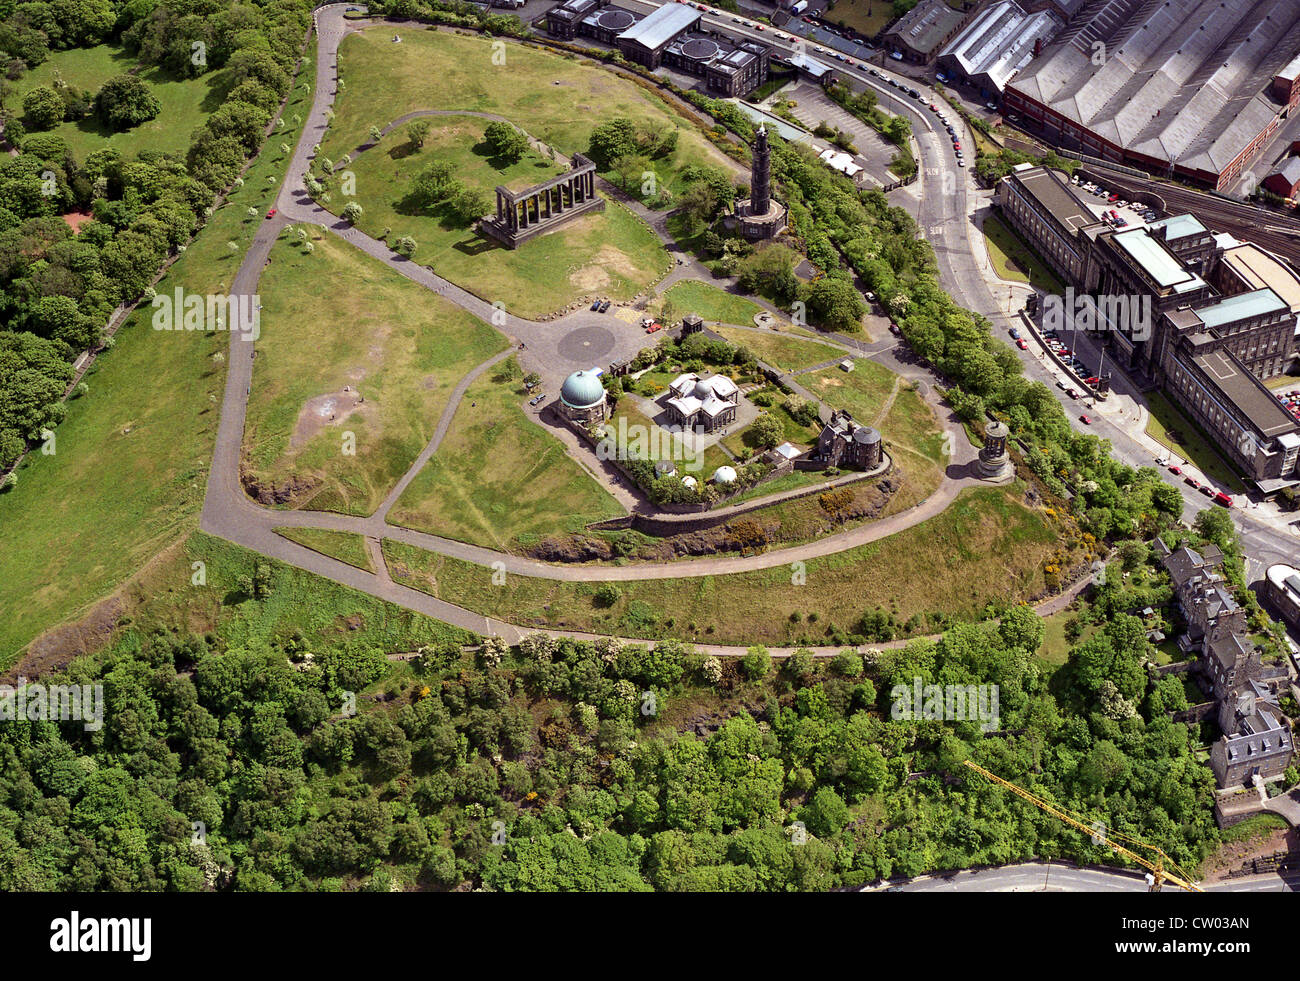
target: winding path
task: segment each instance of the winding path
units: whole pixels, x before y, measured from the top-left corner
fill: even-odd
[[[240,457],[252,376],[254,344],[232,332],[228,373],[217,440],[199,527],[205,532],[366,593],[466,629],[515,640],[532,631],[486,617],[393,582],[383,564],[380,543],[385,538],[514,575],[569,582],[630,581],[710,576],[787,566],[871,543],[926,521],[943,512],[964,488],[982,483],[969,474],[976,454],[958,421],[937,404],[955,452],[938,491],[913,508],[878,521],[814,541],[753,556],[711,557],[668,563],[613,566],[554,565],[388,524],[387,514],[414,477],[436,451],[465,392],[474,379],[506,357],[517,352],[526,366],[551,373],[581,362],[565,355],[560,341],[576,329],[601,330],[608,319],[581,311],[544,323],[513,316],[392,250],[321,208],[306,194],[303,179],[327,125],[327,115],[337,93],[337,51],[342,38],[369,23],[343,20],[344,3],[320,8],[316,15],[319,49],[313,101],[276,202],[277,216],[263,222],[230,287],[233,294],[254,294],[274,243],[289,223],[314,223],[497,328],[512,341],[511,348],[474,368],[457,386],[427,446],[371,517],[360,517],[328,512],[283,511],[262,507],[247,496],[240,483]],[[366,572],[282,538],[272,530],[280,526],[324,529],[363,535],[378,572]],[[864,345],[818,339],[860,356]],[[744,653],[744,648],[696,645],[723,655]],[[557,636],[589,638],[598,636],[575,631],[547,630]],[[447,110],[407,115],[463,115],[496,116]],[[640,348],[645,340],[637,333],[623,342]],[[886,354],[892,345],[870,345],[873,354]],[[935,405],[932,386],[924,385],[925,396]],[[575,355],[590,365],[590,352]],[[526,353],[516,351],[519,341],[526,343]]]

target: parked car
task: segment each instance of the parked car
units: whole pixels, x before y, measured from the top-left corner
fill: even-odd
[[[1071,399],[1076,400],[1080,397],[1076,389],[1070,387],[1066,389],[1066,393]]]
[[[891,52],[890,57],[894,60],[899,61],[903,61],[903,56],[898,52]]]
[[[1171,464],[1168,467],[1169,472],[1175,475],[1181,475],[1182,471],[1180,466]]]
[[[1010,336],[1014,339],[1019,339],[1021,335],[1019,328],[1012,326],[1009,331]]]
[[[1063,391],[1067,388],[1065,382],[1058,379],[1055,384],[1057,388]]]
[[[889,329],[891,333],[897,336],[901,336],[901,332],[899,328],[896,324],[890,323]]]
[[[1023,338],[1020,338],[1015,341],[1020,350],[1027,350],[1028,346],[1026,342]]]
[[[267,213],[266,218],[269,219],[273,218],[277,213],[277,208],[271,208]]]
[[[649,325],[646,329],[646,333],[650,334],[658,331],[662,329],[662,325],[656,322]]]
[[[1107,198],[1108,203],[1115,204],[1120,200],[1118,195],[1114,193],[1110,193]]]
[[[1213,497],[1216,492],[1212,486],[1208,484],[1203,484],[1197,489],[1203,494],[1208,497]]]
[[[965,164],[964,160],[959,157],[956,162],[959,168],[964,168]]]
[[[997,111],[999,107],[996,103],[990,101],[985,103],[986,108],[993,111]]]
[[[597,299],[591,304],[590,309],[592,311],[599,311],[601,303],[601,299]]]
[[[1214,502],[1226,508],[1233,508],[1233,502],[1231,497],[1220,491],[1215,493],[1213,498]]]
[[[607,299],[601,303],[599,308],[599,312],[603,313],[607,312],[610,307],[610,301]]]
[[[1096,376],[1092,376],[1084,379],[1086,384],[1091,385],[1096,385],[1100,383],[1100,379]]]
[[[1080,414],[1079,418],[1081,422],[1087,425],[1091,425],[1092,419],[1086,414]]]
[[[1189,475],[1184,475],[1183,479],[1185,484],[1189,485],[1195,489],[1199,489],[1201,485],[1196,479]]]
[[[942,83],[946,83],[948,80],[947,76],[941,72],[937,72],[935,77],[938,82]]]
[[[534,407],[544,400],[545,396],[541,394],[539,394],[533,398],[529,400],[529,405]]]

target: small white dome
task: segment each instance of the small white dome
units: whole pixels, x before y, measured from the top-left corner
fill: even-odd
[[[724,465],[717,468],[713,474],[712,479],[715,483],[722,484],[729,484],[735,482],[737,475],[735,469],[730,466]]]

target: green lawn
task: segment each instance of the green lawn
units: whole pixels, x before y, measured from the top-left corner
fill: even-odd
[[[784,331],[744,330],[726,327],[715,328],[718,333],[734,345],[746,347],[760,360],[785,371],[797,371],[835,359],[843,359],[851,356],[837,348],[808,339],[798,337]],[[799,379],[801,383],[806,383],[806,376]]]
[[[902,382],[900,377],[882,365],[865,358],[855,360],[853,371],[846,372],[837,366],[798,376],[799,383],[833,407],[848,410],[856,421],[868,425],[877,425],[877,417],[891,395]]]
[[[1300,375],[1289,373],[1282,373],[1264,381],[1265,385],[1272,389],[1300,390]]]
[[[329,557],[335,558],[357,568],[370,572],[376,571],[372,562],[363,537],[354,533],[312,528],[277,527],[274,533]]]
[[[999,277],[1010,281],[1027,283],[1052,295],[1064,294],[1064,286],[1041,258],[1012,230],[996,216],[990,215],[984,219],[983,231],[991,260]]]
[[[370,515],[426,446],[455,387],[468,371],[508,346],[495,329],[338,238],[311,227],[314,252],[307,254],[295,235],[282,234],[258,288],[265,305],[244,438],[244,461],[260,486],[296,484],[288,506]]]
[[[626,301],[666,274],[670,260],[653,230],[616,201],[607,200],[604,212],[585,215],[556,230],[533,239],[512,250],[446,216],[445,209],[425,210],[409,201],[411,184],[421,171],[436,161],[453,165],[457,178],[494,201],[493,190],[498,183],[518,188],[547,179],[561,169],[533,152],[515,164],[497,168],[482,142],[485,121],[472,117],[435,117],[423,147],[413,152],[404,130],[398,130],[356,158],[349,168],[355,175],[357,196],[350,199],[335,189],[328,207],[338,214],[354,199],[365,209],[357,227],[369,235],[392,242],[409,235],[418,243],[414,259],[490,302],[502,301],[509,312],[531,319],[557,310],[579,297],[600,295]]]
[[[653,168],[674,192],[682,189],[676,176],[687,163],[707,163],[734,171],[737,165],[706,140],[692,120],[678,113],[651,91],[586,61],[511,42],[439,31],[409,31],[398,46],[391,43],[392,29],[381,25],[347,37],[339,49],[340,74],[346,84],[336,103],[336,117],[323,143],[323,153],[335,159],[365,143],[370,126],[383,126],[409,112],[422,109],[461,109],[501,114],[565,155],[586,151],[592,128],[613,117],[626,117],[655,128],[678,127],[679,143],[673,156],[653,162]]]
[[[815,640],[833,625],[850,631],[864,611],[883,605],[901,618],[935,611],[978,619],[988,602],[1012,603],[1044,592],[1042,565],[1058,545],[1059,530],[1045,514],[1022,505],[1023,485],[967,490],[937,518],[876,543],[806,562],[806,585],[792,587],[790,566],[733,575],[617,583],[622,597],[608,609],[595,603],[596,584],[561,582],[511,575],[503,586],[491,583],[491,570],[385,540],[384,555],[395,580],[470,609],[518,623],[650,637],[673,637],[730,644],[789,643],[811,634]],[[800,622],[809,610],[819,613],[816,623]]]
[[[677,311],[677,319],[688,313],[695,313],[706,321],[751,325],[753,317],[763,309],[747,298],[729,293],[713,285],[696,281],[683,281],[675,284],[666,291],[665,298],[671,301]]]
[[[196,526],[210,464],[224,382],[228,335],[152,331],[147,307],[118,332],[116,346],[98,360],[87,378],[90,393],[71,402],[66,420],[58,427],[55,456],[31,455],[19,471],[20,486],[0,497],[0,525],[5,531],[0,556],[0,666],[7,664],[39,633],[82,612],[122,584],[156,554],[187,536]],[[157,287],[164,294],[178,287],[201,294],[225,292],[259,224],[246,219],[248,206],[264,211],[276,193],[287,161],[274,138],[248,173],[245,185],[234,193]],[[297,93],[289,111],[305,113],[304,95]],[[303,70],[311,73],[315,47],[309,51]]]
[[[188,147],[191,135],[207,116],[220,107],[230,88],[227,71],[212,71],[196,79],[174,79],[158,68],[148,68],[139,73],[161,104],[161,111],[155,118],[124,132],[113,132],[102,127],[93,116],[77,122],[62,123],[49,132],[65,139],[78,161],[84,161],[90,152],[109,145],[128,158],[143,150],[165,151],[183,156]],[[15,84],[4,105],[20,116],[23,95],[38,85],[50,85],[56,78],[94,94],[109,78],[130,72],[136,67],[136,61],[125,49],[114,45],[100,45],[92,48],[78,48],[53,52],[48,60],[26,74]]]
[[[1146,433],[1214,481],[1226,487],[1233,493],[1243,493],[1246,487],[1234,470],[1218,453],[1200,431],[1198,427],[1161,393],[1153,391],[1145,395],[1149,414]]]
[[[624,514],[617,501],[566,453],[560,441],[524,416],[525,393],[513,358],[471,385],[435,455],[407,489],[389,515],[391,523],[500,550],[528,544],[548,534],[579,530],[588,523]]]

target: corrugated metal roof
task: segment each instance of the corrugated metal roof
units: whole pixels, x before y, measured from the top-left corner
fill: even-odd
[[[702,17],[700,11],[686,5],[677,3],[665,3],[638,23],[618,36],[618,41],[631,41],[653,50],[668,42],[677,35],[693,27]]]

